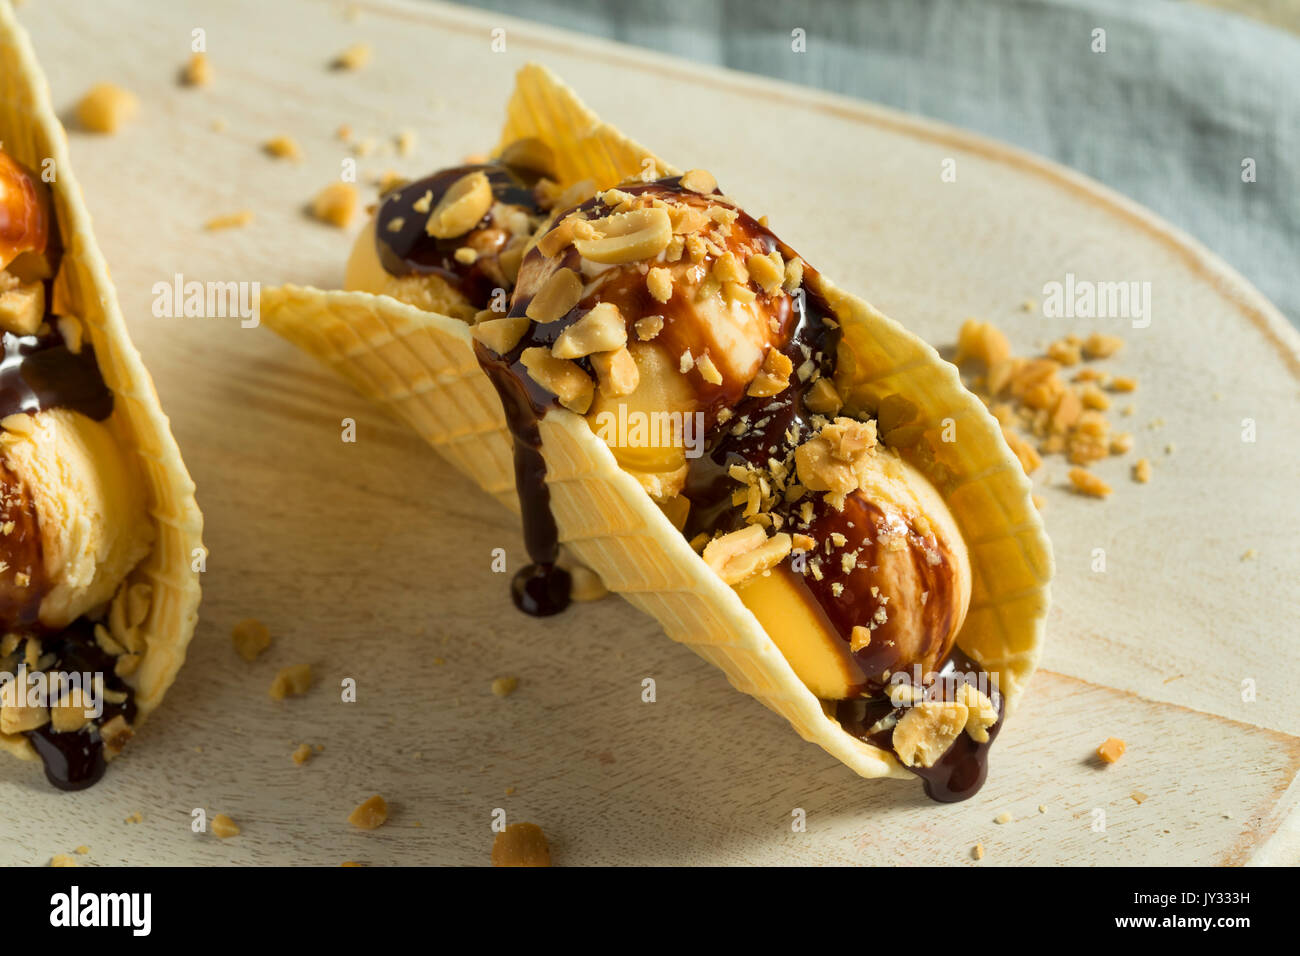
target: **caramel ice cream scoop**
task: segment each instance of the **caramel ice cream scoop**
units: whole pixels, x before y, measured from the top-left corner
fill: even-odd
[[[59,629],[111,599],[131,569],[149,552],[153,536],[139,477],[131,472],[117,441],[105,425],[69,409],[53,409],[30,415],[20,413],[4,419],[0,442],[6,522],[0,526],[0,558],[7,566],[0,574],[0,605],[15,608],[35,603],[40,625]],[[13,522],[8,535],[2,531]]]

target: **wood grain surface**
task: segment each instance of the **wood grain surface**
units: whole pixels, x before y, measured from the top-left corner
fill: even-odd
[[[170,697],[99,786],[77,795],[52,792],[35,764],[0,764],[0,863],[37,864],[86,844],[85,863],[485,864],[494,808],[544,827],[558,864],[1199,864],[1300,862],[1295,783],[1300,757],[1297,649],[1300,345],[1277,311],[1201,248],[1094,184],[1004,147],[862,104],[442,5],[328,2],[45,0],[20,7],[61,109],[99,80],[130,87],[143,101],[139,118],[111,138],[70,131],[73,158],[127,317],[198,486],[210,554],[199,633]],[[1043,491],[1059,569],[1043,668],[996,746],[985,790],[962,805],[931,805],[910,781],[861,781],[657,631],[655,623],[614,598],[540,622],[517,614],[490,563],[494,547],[524,559],[516,521],[407,433],[264,328],[242,329],[236,320],[154,318],[152,286],[174,279],[338,284],[352,235],[311,221],[302,208],[353,153],[333,134],[344,123],[378,148],[358,161],[363,179],[390,169],[416,175],[493,146],[515,69],[532,58],[552,66],[603,116],[681,167],[704,166],[821,270],[937,344],[951,343],[967,315],[996,320],[1024,352],[1069,332],[1116,331],[1129,343],[1106,367],[1140,378],[1131,425],[1156,472],[1146,487],[1127,479],[1132,456],[1097,468],[1117,489],[1106,503],[1072,495],[1060,459],[1048,460]],[[1153,322],[1048,319],[1020,306],[1065,277],[1151,282]],[[275,643],[250,665],[232,652],[230,626],[250,615],[268,623]],[[205,29],[215,83],[197,91],[176,83],[195,28]],[[317,681],[307,696],[277,704],[266,693],[277,667],[309,661]],[[393,807],[387,826],[363,833],[345,822],[352,807],[376,791]],[[190,829],[192,810],[229,813],[244,832],[226,841]],[[356,41],[373,45],[371,64],[355,74],[328,69],[333,55]],[[270,159],[259,144],[282,133],[302,144],[302,162]],[[208,233],[203,222],[245,208],[257,215],[244,229]],[[1091,754],[1108,735],[1128,741],[1126,757],[1104,769]],[[402,128],[417,133],[415,153],[397,157],[392,140]],[[521,679],[512,697],[495,698],[489,683],[507,674]],[[300,741],[325,747],[304,767],[289,760]],[[356,679],[358,702],[341,702],[340,681]],[[641,703],[643,678],[657,681],[657,702]],[[342,419],[357,421],[357,442],[341,441]],[[940,182],[943,160],[956,160],[957,182]],[[492,29],[505,29],[506,52],[491,52]],[[1243,419],[1256,423],[1257,441],[1242,442]]]

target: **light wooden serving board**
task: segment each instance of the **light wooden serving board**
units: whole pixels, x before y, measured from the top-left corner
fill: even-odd
[[[486,863],[494,808],[544,827],[558,864],[1297,863],[1298,665],[1299,338],[1269,304],[1199,246],[1092,183],[997,144],[856,102],[669,59],[508,19],[431,4],[358,3],[354,20],[336,2],[41,2],[20,7],[62,110],[94,82],[113,80],[140,95],[140,118],[112,138],[71,132],[72,153],[122,304],[198,486],[210,551],[201,620],[187,664],[164,705],[98,787],[73,795],[49,790],[37,765],[0,764],[0,860],[36,865],[86,844],[84,863]],[[489,564],[494,547],[524,560],[516,521],[409,434],[266,329],[241,329],[235,320],[153,318],[153,284],[186,279],[338,284],[352,235],[310,221],[301,209],[350,154],[333,133],[343,123],[389,152],[358,159],[363,178],[390,168],[415,176],[493,146],[515,69],[532,58],[553,67],[603,116],[681,167],[703,166],[821,270],[938,345],[950,344],[965,316],[994,319],[1024,352],[1069,332],[1117,331],[1129,344],[1107,367],[1140,377],[1131,424],[1156,473],[1147,487],[1127,479],[1131,456],[1098,467],[1117,492],[1105,503],[1071,495],[1060,458],[1048,461],[1047,519],[1059,566],[1043,668],[996,746],[984,791],[961,805],[930,804],[915,782],[859,780],[615,597],[541,622],[518,615]],[[1065,277],[1152,282],[1153,322],[1141,331],[1120,321],[1047,319],[1020,306]],[[204,27],[216,82],[199,91],[176,85],[194,27]],[[269,624],[276,643],[251,666],[232,653],[230,626],[251,615]],[[266,690],[279,666],[311,662],[318,680],[308,697],[276,704]],[[394,810],[382,830],[361,833],[344,819],[356,803],[378,791]],[[244,830],[230,841],[191,832],[191,811],[229,813]],[[364,40],[375,56],[359,74],[328,70],[335,53]],[[279,133],[298,139],[303,162],[272,161],[258,144]],[[257,221],[241,230],[204,232],[204,221],[248,207]],[[1127,756],[1103,770],[1091,754],[1108,735],[1127,740]],[[395,158],[391,139],[404,127],[419,135],[414,155]],[[326,748],[303,768],[289,758],[301,741]],[[491,680],[519,676],[514,696],[493,697]],[[343,678],[356,678],[359,702],[339,701]],[[340,441],[342,419],[356,419],[358,442]],[[657,681],[657,702],[641,703],[642,678]],[[943,160],[956,160],[957,182],[941,182]],[[506,53],[490,50],[495,27],[505,28]],[[1257,422],[1257,442],[1241,441],[1245,418]],[[1107,571],[1091,571],[1095,548],[1105,549]],[[791,829],[795,808],[807,811],[806,832]]]

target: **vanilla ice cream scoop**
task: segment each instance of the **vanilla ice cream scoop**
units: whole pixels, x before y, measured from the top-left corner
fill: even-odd
[[[142,484],[107,425],[70,409],[56,408],[29,415],[21,412],[3,419],[0,437],[0,458],[3,462],[3,501],[8,505],[0,535],[0,558],[7,567],[0,575],[0,607],[35,607],[39,623],[53,630],[67,626],[80,616],[110,600],[132,568],[150,551],[154,529],[148,518]]]

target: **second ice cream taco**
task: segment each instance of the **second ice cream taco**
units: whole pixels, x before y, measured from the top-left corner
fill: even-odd
[[[698,169],[681,174],[599,122],[549,72],[530,66],[521,73],[498,156],[526,148],[554,201],[531,214],[546,217],[531,239],[506,239],[522,252],[501,285],[510,307],[466,295],[465,323],[371,300],[286,291],[283,303],[313,299],[324,324],[303,313],[266,319],[295,340],[319,343],[353,378],[400,407],[433,390],[446,393],[446,410],[429,410],[444,449],[460,441],[496,460],[483,485],[502,498],[507,474],[516,488],[532,564],[514,579],[514,601],[530,613],[552,613],[568,603],[568,574],[556,564],[561,541],[625,598],[657,618],[668,633],[723,669],[732,684],[785,716],[799,732],[866,777],[920,775],[935,800],[968,798],[983,783],[988,749],[1034,668],[1043,635],[1053,561],[1026,479],[993,418],[932,348],[863,302],[838,289]],[[371,236],[382,273],[364,281],[376,292],[393,292],[396,277],[418,275],[412,248],[477,263],[474,229],[437,237],[449,211],[478,191],[473,227],[490,226],[485,170],[459,169],[439,192],[423,186],[380,204]],[[471,400],[485,405],[482,378],[466,360],[430,365],[416,347],[377,363],[399,320],[419,329],[400,338],[435,343],[443,355],[472,351],[502,399],[513,467],[502,462],[500,419],[456,411]],[[393,250],[412,217],[421,231],[403,256]]]
[[[3,339],[0,396],[0,748],[22,758],[43,761],[47,778],[61,789],[78,789],[94,784],[146,716],[159,706],[184,659],[197,617],[199,586],[193,563],[200,553],[201,519],[190,480],[149,377],[128,335],[69,162],[66,143],[31,48],[6,0],[0,0],[0,329]]]

